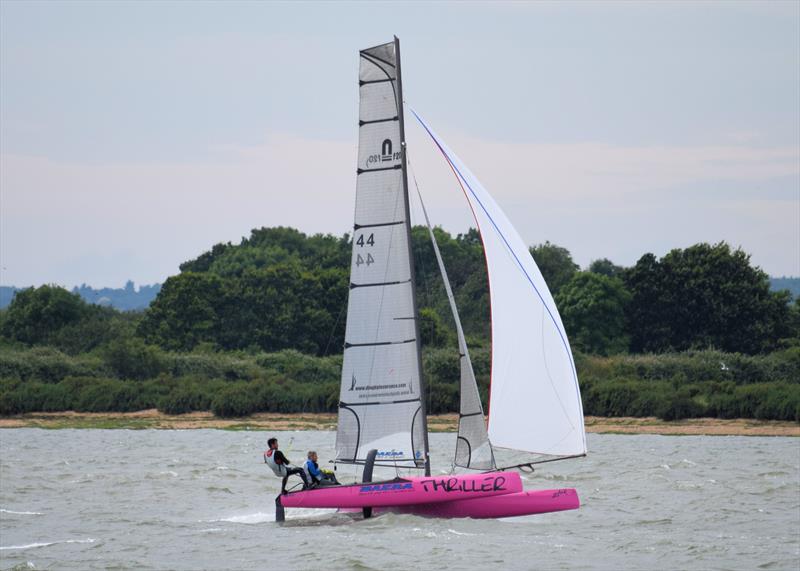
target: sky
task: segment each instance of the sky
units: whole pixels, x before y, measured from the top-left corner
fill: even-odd
[[[400,37],[406,103],[422,115],[482,181],[530,245],[550,241],[567,248],[582,267],[601,257],[629,266],[647,251],[660,256],[674,248],[723,240],[752,254],[752,262],[773,276],[800,275],[800,2],[513,3],[239,2],[22,2],[2,0],[0,4],[0,284],[22,286],[48,283],[120,287],[130,278],[138,283],[160,282],[216,243],[240,240],[256,227],[284,225],[310,233],[343,234],[352,230],[357,146],[358,50]],[[433,222],[455,234],[475,225],[461,192],[435,148],[407,113],[409,158]]]

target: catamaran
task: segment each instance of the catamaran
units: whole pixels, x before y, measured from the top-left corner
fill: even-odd
[[[335,463],[364,465],[361,483],[294,491],[276,497],[276,519],[283,521],[285,508],[333,508],[362,510],[365,517],[371,516],[374,508],[435,517],[501,518],[576,509],[581,505],[575,488],[525,491],[518,471],[538,463],[585,456],[587,451],[580,393],[572,352],[553,298],[525,243],[499,206],[455,154],[419,115],[411,111],[452,170],[476,221],[484,248],[491,309],[491,374],[488,429],[454,296],[427,214],[423,209],[455,323],[460,357],[460,412],[453,465],[472,472],[431,475],[424,382],[413,262],[399,39],[359,52],[359,142],[352,261],[341,383]],[[422,470],[424,475],[372,482],[374,466]],[[494,451],[497,447],[535,456],[508,467],[497,467]]]

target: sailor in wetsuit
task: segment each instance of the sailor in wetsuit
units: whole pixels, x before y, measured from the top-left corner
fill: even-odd
[[[269,449],[264,454],[265,463],[271,468],[275,475],[282,478],[282,486],[281,493],[286,495],[286,484],[289,476],[296,474],[300,476],[303,481],[303,489],[308,488],[309,482],[303,468],[292,466],[290,462],[278,448],[278,439],[273,437],[268,440]]]

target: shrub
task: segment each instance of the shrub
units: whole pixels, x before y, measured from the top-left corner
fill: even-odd
[[[249,380],[256,378],[262,373],[261,369],[253,359],[244,357],[237,353],[216,353],[204,351],[197,351],[190,353],[172,353],[164,355],[164,366],[174,377],[186,377],[210,379]]]
[[[225,417],[240,417],[249,415],[256,411],[256,401],[253,397],[251,388],[246,383],[237,383],[222,390],[211,402],[211,410],[216,416]]]
[[[185,385],[172,390],[169,394],[161,398],[158,405],[158,410],[167,414],[182,414],[194,411],[202,411],[209,410],[211,403],[211,399],[207,391],[203,391],[198,387],[194,385]]]
[[[99,358],[92,355],[68,356],[54,348],[46,347],[37,347],[30,349],[22,349],[0,348],[0,377],[24,380],[34,380],[49,383],[56,383],[68,376],[105,376],[107,372]]]
[[[295,381],[303,383],[316,383],[339,382],[341,373],[341,356],[318,357],[301,353],[295,350],[285,350],[279,352],[262,354],[257,359],[258,365],[270,372],[277,373]]]
[[[64,388],[56,385],[37,383],[23,383],[13,389],[0,394],[0,414],[9,415],[43,411],[48,412],[66,410],[70,407],[70,396]]]
[[[104,358],[106,363],[116,376],[123,379],[143,380],[155,377],[163,370],[163,354],[156,346],[147,345],[141,340],[137,338],[122,338],[114,341],[108,345],[104,353]]]
[[[690,392],[686,390],[681,390],[674,393],[665,400],[659,408],[657,416],[663,420],[670,421],[703,416],[705,409],[703,406],[690,396]]]

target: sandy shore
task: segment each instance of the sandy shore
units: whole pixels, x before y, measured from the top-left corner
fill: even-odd
[[[262,413],[243,418],[221,419],[214,416],[209,412],[196,412],[183,415],[166,415],[152,409],[130,413],[33,413],[10,417],[0,417],[0,428],[34,427],[51,429],[62,428],[177,429],[207,428],[237,430],[336,430],[336,414],[292,414]],[[668,422],[652,417],[639,418],[623,417],[618,418],[586,417],[585,421],[587,432],[600,433],[684,435],[800,436],[800,423],[743,419],[719,419],[705,418]],[[429,416],[429,429],[433,432],[455,431],[457,424],[457,414]]]

